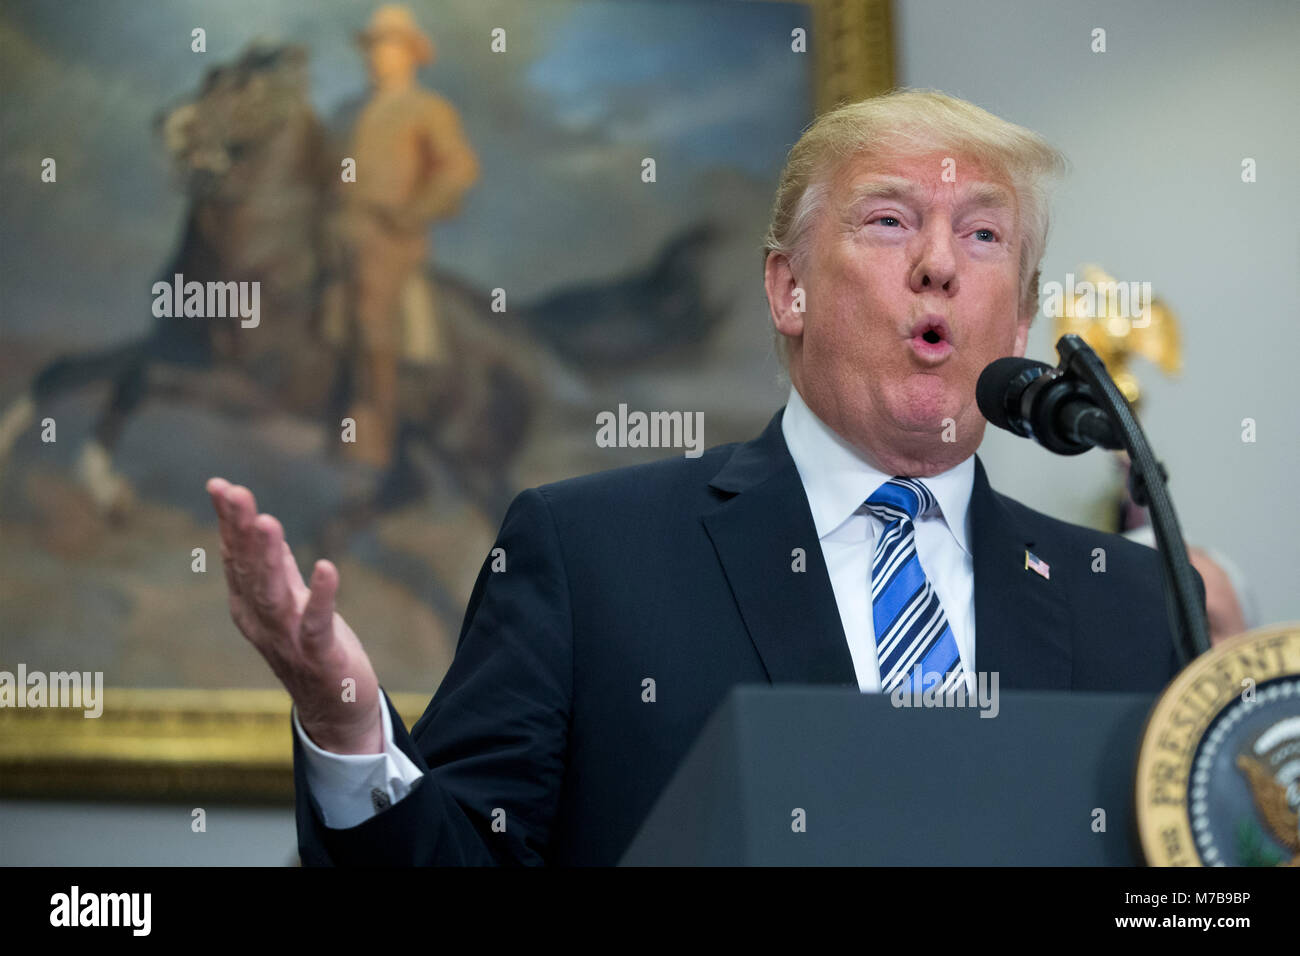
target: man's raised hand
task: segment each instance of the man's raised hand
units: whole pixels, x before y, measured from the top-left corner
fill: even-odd
[[[278,520],[269,514],[257,514],[255,498],[247,488],[213,477],[206,486],[219,520],[222,556],[232,619],[247,639],[258,649],[293,698],[303,730],[323,749],[338,753],[382,753],[383,737],[378,681],[370,662],[356,635],[333,607],[339,581],[337,568],[327,560],[316,561],[309,586],[302,578]],[[345,679],[355,680],[354,693],[345,693]]]

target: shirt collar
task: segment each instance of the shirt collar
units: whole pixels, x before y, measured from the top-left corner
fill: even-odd
[[[792,385],[782,421],[783,434],[805,490],[819,539],[824,538],[839,527],[855,513],[871,493],[892,476],[879,471],[868,463],[861,454],[815,415]],[[960,547],[968,553],[968,512],[974,477],[974,458],[973,454],[951,469],[934,476],[921,479],[937,499],[943,519]]]

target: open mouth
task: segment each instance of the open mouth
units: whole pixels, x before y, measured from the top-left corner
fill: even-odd
[[[916,353],[926,359],[935,360],[944,358],[951,353],[952,348],[946,323],[937,316],[917,322],[911,330],[910,341]]]

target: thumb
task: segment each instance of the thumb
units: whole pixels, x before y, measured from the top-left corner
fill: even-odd
[[[316,561],[310,580],[310,592],[300,620],[299,631],[300,643],[306,653],[317,654],[329,647],[332,641],[335,600],[339,579],[337,568],[328,560]]]

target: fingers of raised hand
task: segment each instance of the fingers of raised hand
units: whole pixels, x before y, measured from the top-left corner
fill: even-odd
[[[233,568],[234,548],[234,530],[231,518],[233,511],[225,496],[228,489],[232,487],[230,483],[221,478],[214,477],[208,481],[206,487],[218,520],[221,556],[226,582],[232,598],[239,595],[239,582]]]
[[[338,573],[336,567],[328,560],[316,561],[311,577],[310,592],[299,623],[299,639],[301,647],[308,654],[319,655],[329,648],[333,640],[334,601],[338,583]]]
[[[231,546],[233,565],[242,590],[247,590],[252,582],[251,577],[262,563],[261,552],[253,524],[257,515],[256,502],[251,492],[243,486],[235,485],[226,490],[224,497],[231,528]]]
[[[232,615],[246,635],[255,617],[273,623],[272,630],[291,631],[295,605],[292,587],[297,576],[296,567],[291,575],[286,566],[287,546],[280,523],[271,515],[256,515],[256,500],[247,488],[215,478],[208,482],[207,488],[219,518],[223,566],[229,591]]]
[[[302,577],[296,561],[286,541],[284,540],[282,548],[282,557],[286,570],[290,587],[296,598],[305,599],[308,589]]]
[[[254,520],[251,531],[256,547],[250,558],[253,581],[252,597],[261,613],[278,617],[291,612],[294,608],[284,557],[285,540],[282,527],[277,519],[268,514],[260,514]]]

